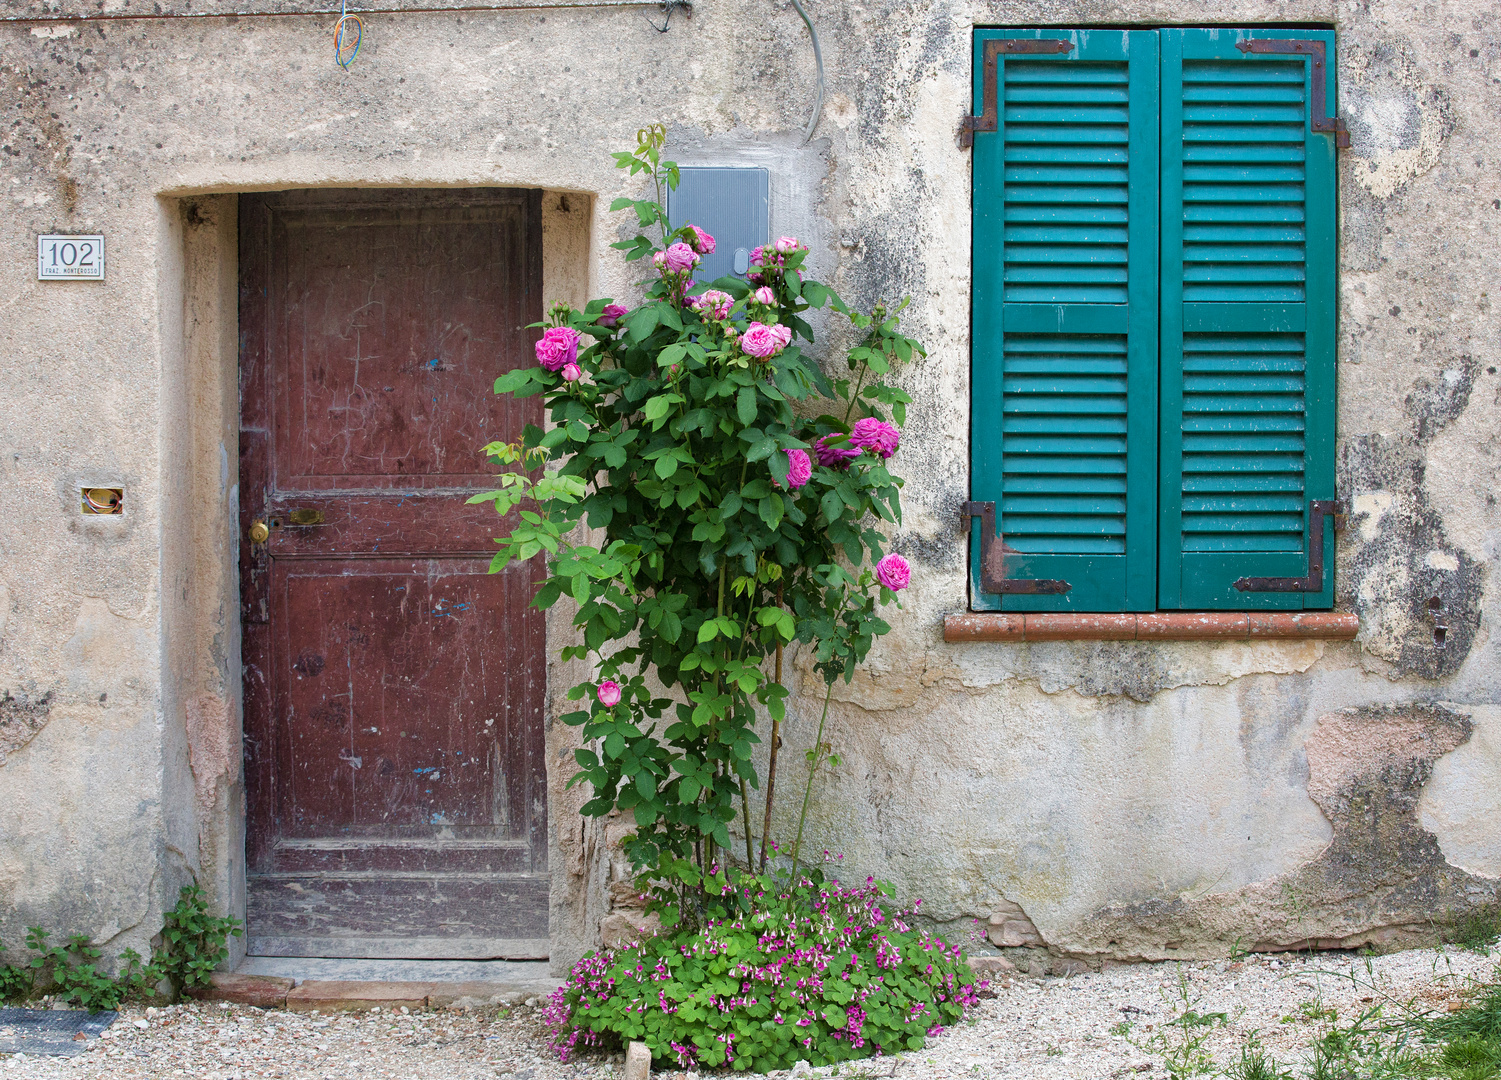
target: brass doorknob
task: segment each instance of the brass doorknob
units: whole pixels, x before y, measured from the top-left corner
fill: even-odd
[[[263,544],[269,539],[269,529],[267,525],[264,521],[257,520],[253,521],[249,529],[249,537],[252,542],[258,544]]]

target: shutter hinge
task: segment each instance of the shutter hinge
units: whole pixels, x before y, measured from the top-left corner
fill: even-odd
[[[1307,533],[1308,575],[1302,578],[1242,577],[1235,582],[1233,588],[1243,592],[1287,592],[1318,593],[1323,591],[1324,551],[1324,525],[1326,516],[1334,516],[1337,527],[1342,517],[1340,503],[1336,500],[1311,500]]]
[[[1005,573],[1006,544],[996,530],[996,503],[968,501],[961,505],[960,515],[966,526],[977,516],[982,521],[981,556],[981,592],[992,594],[1063,594],[1070,591],[1072,585],[1066,581],[1049,579],[1008,578]]]
[[[1073,48],[1072,42],[1059,39],[987,39],[983,47],[982,114],[978,116],[970,115],[962,118],[959,134],[960,147],[972,147],[975,132],[994,132],[998,130],[998,81],[997,59],[1000,54],[1054,54],[1070,52]]]
[[[1311,100],[1310,117],[1311,129],[1316,132],[1334,134],[1336,147],[1350,147],[1350,138],[1344,120],[1327,115],[1326,90],[1326,43],[1321,40],[1289,39],[1250,39],[1238,41],[1235,47],[1244,53],[1308,55],[1311,59]]]

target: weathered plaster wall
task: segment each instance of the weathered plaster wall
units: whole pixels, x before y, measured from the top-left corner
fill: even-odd
[[[814,141],[799,145],[813,99],[811,51],[800,19],[778,0],[723,0],[678,13],[662,35],[634,8],[370,16],[367,43],[348,75],[331,63],[326,17],[0,24],[0,311],[0,939],[35,921],[137,945],[189,867],[231,908],[236,902],[239,796],[236,610],[233,595],[233,200],[226,192],[301,186],[490,184],[543,187],[548,297],[632,296],[632,275],[607,245],[628,230],[608,203],[633,190],[608,159],[648,121],[667,122],[682,163],[766,164],[773,172],[773,229],[809,239],[813,267],[858,303],[912,294],[911,325],[931,351],[900,374],[916,399],[898,467],[909,480],[897,546],[915,562],[914,587],[866,672],[835,696],[830,735],[846,762],[821,784],[809,830],[856,872],[890,877],[939,921],[994,917],[995,940],[1049,963],[1216,952],[1232,943],[1405,942],[1465,908],[1496,902],[1501,862],[1496,815],[1498,668],[1489,628],[1497,613],[1499,346],[1492,308],[1501,202],[1501,31],[1496,10],[1456,0],[1421,5],[1373,0],[1092,0],[817,4],[829,93]],[[970,96],[972,26],[1209,23],[1318,22],[1338,29],[1341,106],[1353,143],[1341,156],[1340,493],[1352,506],[1337,558],[1339,604],[1363,620],[1357,643],[944,645],[940,617],[967,604],[958,503],[968,494],[970,161],[953,136]],[[628,889],[608,851],[621,822],[580,824],[566,782],[571,732],[551,730],[555,959],[576,955]],[[105,284],[37,284],[29,263],[38,232],[105,231],[111,272]],[[779,830],[786,836],[818,694],[793,656],[798,695],[787,730]],[[126,484],[128,513],[117,519],[79,517],[75,494],[83,482]],[[555,692],[578,674],[550,667]]]

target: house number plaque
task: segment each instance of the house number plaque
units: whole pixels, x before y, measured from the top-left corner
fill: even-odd
[[[38,280],[104,280],[104,235],[47,234],[38,237]]]

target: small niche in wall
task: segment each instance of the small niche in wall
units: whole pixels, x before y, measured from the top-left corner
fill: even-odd
[[[119,487],[83,487],[80,492],[81,513],[88,515],[123,515],[123,501],[124,489]]]

